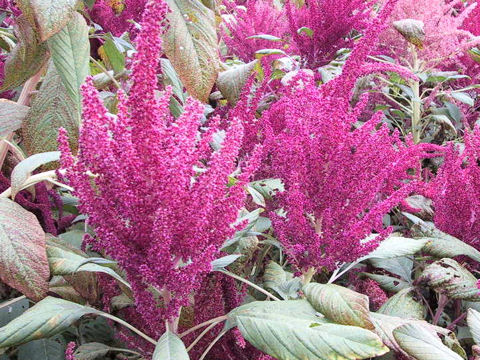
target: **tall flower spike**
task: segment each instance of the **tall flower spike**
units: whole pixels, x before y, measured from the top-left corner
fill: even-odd
[[[204,276],[211,268],[210,262],[215,259],[224,241],[233,236],[235,230],[232,226],[246,198],[244,187],[255,168],[240,161],[240,167],[245,168],[235,185],[228,187],[228,178],[239,166],[238,157],[243,135],[243,127],[239,121],[233,121],[219,150],[214,151],[204,143],[219,129],[212,128],[205,131],[206,141],[199,129],[204,110],[203,105],[192,99],[187,101],[182,115],[175,121],[170,114],[168,106],[172,91],[168,87],[158,96],[156,71],[161,53],[161,38],[168,9],[164,1],[150,0],[146,5],[141,29],[136,39],[137,49],[131,70],[133,84],[128,97],[120,90],[118,94],[119,103],[117,116],[110,114],[103,105],[90,78],[83,86],[83,122],[80,134],[78,157],[73,159],[68,149],[65,133],[61,132],[59,138],[63,166],[80,202],[80,210],[87,215],[89,224],[95,229],[96,237],[89,240],[94,249],[104,252],[116,260],[126,273],[134,294],[138,320],[152,336],[159,337],[165,321],[177,317],[180,307],[190,305],[191,294],[199,287]]]

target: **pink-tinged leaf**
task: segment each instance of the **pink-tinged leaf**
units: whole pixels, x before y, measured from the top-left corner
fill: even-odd
[[[24,209],[19,205],[8,199],[2,198],[0,201],[0,279],[10,286],[18,290],[33,300],[37,301],[45,297],[48,290],[48,281],[50,274],[46,251],[45,234],[40,225],[36,217],[31,213]]]
[[[168,16],[169,27],[164,37],[164,43],[165,52],[189,94],[206,103],[216,80],[219,69],[219,53],[215,22],[215,16],[213,11],[206,7],[198,0],[191,1],[181,0],[166,0],[171,10]]]

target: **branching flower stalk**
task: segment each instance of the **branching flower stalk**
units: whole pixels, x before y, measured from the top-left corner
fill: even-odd
[[[86,239],[95,251],[104,252],[119,263],[131,284],[140,321],[152,337],[159,337],[166,321],[168,329],[176,333],[181,306],[190,306],[191,293],[198,289],[205,274],[211,270],[211,261],[215,259],[225,240],[233,236],[236,230],[233,225],[246,197],[245,186],[258,164],[262,149],[257,147],[248,162],[238,160],[243,133],[242,124],[236,118],[232,121],[219,151],[214,151],[209,144],[218,128],[214,125],[203,132],[198,131],[205,107],[193,98],[187,101],[182,115],[176,121],[169,112],[170,88],[164,89],[162,96],[157,95],[157,70],[162,49],[161,38],[168,6],[161,0],[150,0],[146,6],[141,28],[136,40],[137,50],[131,68],[133,82],[128,97],[119,91],[118,115],[111,115],[103,105],[91,79],[83,86],[83,124],[80,132],[78,157],[73,157],[68,146],[67,135],[64,130],[60,131],[59,142],[62,153],[61,162],[66,171],[66,177],[80,201],[80,210],[88,216],[88,222],[95,229],[96,237]],[[228,185],[228,177],[241,167],[234,184]]]

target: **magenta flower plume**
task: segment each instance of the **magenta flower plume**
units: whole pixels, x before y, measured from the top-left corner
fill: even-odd
[[[60,132],[59,139],[63,165],[67,170],[67,177],[75,189],[75,195],[79,198],[81,211],[87,215],[89,224],[95,229],[96,237],[90,241],[94,249],[103,251],[117,261],[124,270],[132,286],[141,321],[152,334],[159,335],[163,321],[177,316],[180,306],[188,306],[191,293],[200,286],[203,277],[211,268],[210,262],[215,259],[223,242],[235,234],[234,223],[245,199],[244,185],[255,168],[260,151],[249,161],[233,186],[227,187],[229,176],[238,169],[237,159],[242,141],[243,131],[241,123],[235,119],[228,129],[220,150],[212,151],[208,145],[208,137],[215,129],[206,130],[207,141],[199,131],[204,106],[191,98],[187,103],[183,113],[176,121],[169,113],[169,102],[171,90],[167,89],[157,98],[157,70],[161,48],[161,38],[167,7],[163,1],[151,0],[146,5],[141,30],[137,38],[137,49],[131,70],[133,82],[128,99],[119,91],[118,115],[109,114],[103,105],[90,78],[83,87],[83,122],[80,134],[78,156],[74,159],[69,151],[65,131]]]
[[[285,192],[278,197],[278,208],[282,210],[271,213],[275,233],[284,246],[291,260],[298,268],[321,267],[333,268],[340,262],[351,262],[373,250],[391,230],[383,226],[383,217],[418,187],[420,160],[425,157],[434,156],[429,152],[434,148],[427,144],[414,146],[408,138],[405,144],[396,132],[392,133],[382,121],[382,112],[377,113],[365,123],[359,123],[359,117],[364,112],[368,98],[365,94],[355,106],[351,105],[352,90],[359,75],[379,70],[384,70],[383,66],[366,62],[368,53],[375,46],[379,30],[383,28],[395,1],[389,1],[367,30],[365,36],[355,47],[340,76],[321,87],[315,85],[311,75],[302,71],[286,88],[282,98],[265,113],[263,118],[266,134],[266,145],[269,156],[270,176],[282,179],[285,185]],[[374,241],[363,241],[373,233],[377,235]]]
[[[477,125],[473,131],[465,130],[465,147],[463,151],[453,144],[448,144],[443,165],[441,166],[435,179],[431,182],[428,195],[433,199],[435,211],[434,222],[439,229],[462,240],[480,250],[480,222],[478,218],[480,214],[480,129]]]
[[[89,12],[89,14],[93,21],[101,26],[105,32],[110,32],[116,36],[119,36],[126,31],[131,31],[133,36],[136,34],[135,27],[131,22],[131,20],[138,22],[145,7],[146,0],[97,0],[93,7]]]

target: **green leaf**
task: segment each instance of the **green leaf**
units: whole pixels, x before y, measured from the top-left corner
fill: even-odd
[[[302,27],[297,30],[297,32],[300,36],[303,33],[307,35],[307,36],[311,38],[312,37],[314,33],[313,30],[307,27]]]
[[[368,273],[364,273],[365,276],[377,282],[381,288],[387,291],[396,293],[404,288],[409,287],[409,283],[401,279],[386,275],[374,274]]]
[[[469,308],[467,314],[467,322],[469,329],[474,341],[477,345],[480,344],[480,312],[477,311],[471,308]]]
[[[18,0],[17,4],[21,9],[24,14],[26,14],[31,24],[37,28],[40,36],[41,41],[45,41],[53,35],[60,31],[69,22],[75,11],[78,0]]]
[[[25,118],[28,112],[29,107],[17,103],[6,99],[0,99],[0,137],[5,137],[12,132],[17,130],[21,127],[23,119]]]
[[[217,271],[222,270],[233,263],[239,258],[243,255],[240,254],[231,254],[233,255],[228,255],[217,259],[211,262],[212,267],[212,271]]]
[[[294,314],[287,315],[281,312],[257,312],[253,308],[252,311],[236,313],[235,320],[240,331],[247,341],[260,350],[280,360],[295,360],[299,359],[320,360],[344,360],[365,359],[381,355],[388,352],[388,348],[384,346],[378,336],[368,330],[358,327],[324,323],[315,321],[315,318],[305,319]]]
[[[287,300],[285,301],[257,301],[245,304],[232,310],[228,315],[228,319],[225,325],[226,329],[236,326],[236,317],[242,315],[249,316],[253,314],[281,314],[285,316],[312,321],[316,323],[329,323],[330,321],[326,318],[317,316],[317,312],[307,300]]]
[[[367,296],[356,292],[344,287],[333,284],[326,284],[310,283],[303,287],[303,291],[307,299],[318,312],[337,323],[345,325],[352,325],[370,329],[374,328],[369,315],[369,300]]]
[[[413,261],[406,257],[397,257],[399,258],[387,259],[369,259],[369,261],[374,267],[386,270],[393,274],[400,276],[404,280],[410,283],[411,281],[411,275],[413,268]]]
[[[96,342],[87,343],[82,345],[77,348],[74,354],[75,360],[94,360],[100,358],[102,358],[107,355],[111,348],[107,345],[100,343]]]
[[[22,130],[27,151],[29,155],[43,152],[54,151],[58,149],[57,137],[59,128],[64,127],[68,133],[72,149],[75,153],[77,147],[78,131],[80,122],[79,109],[78,104],[72,100],[67,93],[60,76],[53,65],[51,63],[49,69],[38,94],[33,101],[32,105],[28,114],[23,123]]]
[[[162,71],[162,81],[164,85],[168,85],[172,86],[173,94],[177,97],[182,101],[186,101],[183,90],[184,87],[181,81],[171,63],[170,60],[163,58],[160,59]]]
[[[428,240],[406,238],[402,237],[394,236],[390,236],[381,242],[377,248],[373,251],[360,259],[360,261],[372,258],[382,259],[386,259],[400,257],[408,255],[412,255],[419,251],[424,247]]]
[[[0,327],[7,325],[11,321],[26,311],[29,307],[29,300],[23,296],[5,301],[0,302]]]
[[[219,55],[214,12],[205,6],[198,0],[166,0],[171,10],[167,17],[169,26],[164,36],[165,52],[189,94],[206,103],[215,82],[219,69]]]
[[[0,198],[0,279],[5,283],[21,292],[31,299],[38,300],[42,298],[46,295],[48,288],[49,271],[45,245],[45,234],[36,217],[31,213],[9,199],[4,198]]]
[[[417,319],[422,320],[424,319],[425,311],[423,304],[415,300],[412,293],[414,288],[405,288],[394,295],[387,300],[381,307],[378,311],[378,313],[408,319]]]
[[[167,330],[161,337],[158,341],[157,345],[153,354],[152,360],[188,360],[190,359],[186,350],[185,346],[178,336],[171,332]]]
[[[265,200],[261,193],[256,190],[255,188],[248,186],[247,185],[247,190],[250,194],[252,197],[254,203],[265,208],[266,204]]]
[[[450,95],[457,100],[470,106],[474,106],[474,101],[470,96],[468,93],[460,92],[451,92]]]
[[[259,34],[257,35],[253,35],[246,38],[247,39],[258,39],[270,41],[276,42],[280,42],[284,41],[284,40],[278,37],[272,35],[266,34]]]
[[[219,90],[232,106],[236,104],[239,98],[246,83],[253,71],[258,61],[257,59],[246,64],[238,65],[231,68],[225,71],[219,73],[218,78],[216,83]]]
[[[106,266],[113,264],[112,262],[101,258],[88,258],[82,251],[71,248],[61,242],[61,241],[50,238],[47,242],[47,252],[50,269],[52,275],[70,275],[83,272],[99,272],[107,274],[113,277],[122,285],[129,289],[130,289],[129,283],[125,280],[111,268]]]
[[[25,182],[31,175],[31,173],[39,167],[47,163],[59,160],[60,156],[60,151],[53,151],[51,152],[41,153],[33,155],[22,161],[13,169],[11,176],[11,197],[14,199],[16,195],[22,188]]]
[[[66,26],[59,32],[51,37],[48,41],[48,46],[56,69],[62,80],[63,84],[72,100],[78,104],[78,109],[80,109],[81,98],[80,91],[80,87],[89,73],[89,67],[90,45],[88,35],[89,29],[84,18],[80,14],[75,12],[73,16]]]
[[[417,280],[418,283],[425,283],[439,293],[444,294],[452,299],[459,299],[473,301],[480,301],[480,294],[477,285],[477,279],[466,269],[453,259],[445,258],[433,263],[427,266]]]
[[[453,257],[463,255],[467,256],[476,261],[480,263],[480,251],[458,239],[454,237],[444,233],[442,233],[442,237],[438,237],[426,238],[429,240],[422,250],[425,253],[434,256],[438,258]]]
[[[417,324],[411,323],[397,327],[392,333],[397,342],[406,353],[418,360],[436,360],[440,359],[445,360],[462,360],[462,357],[444,345],[438,336],[434,335],[423,327]]]
[[[21,85],[40,70],[44,66],[48,59],[47,46],[39,41],[34,30],[24,16],[20,16],[16,18],[16,23],[18,27],[18,42],[12,51],[8,56],[5,62],[4,69],[5,74],[2,86],[0,86],[0,91],[14,88]]]
[[[286,53],[282,50],[278,49],[261,49],[257,51],[256,50],[255,55],[256,59],[259,59],[265,56],[274,55],[285,55],[286,57]]]
[[[104,43],[102,47],[112,68],[116,72],[114,73],[119,73],[125,69],[125,57],[123,53],[119,50],[112,39],[107,38]]]
[[[65,360],[65,350],[66,348],[64,339],[58,338],[52,338],[50,339],[43,339],[31,341],[25,344],[21,345],[18,349],[18,360]]]
[[[29,310],[0,329],[0,348],[8,347],[22,344],[34,340],[51,337],[64,331],[76,321],[86,314],[99,314],[98,310],[61,299],[51,297],[47,297],[35,305]]]
[[[263,278],[264,282],[264,287],[268,288],[273,290],[284,299],[294,298],[298,297],[297,291],[302,287],[301,282],[299,278],[294,278],[292,273],[286,271],[278,264],[271,260],[265,267]]]

